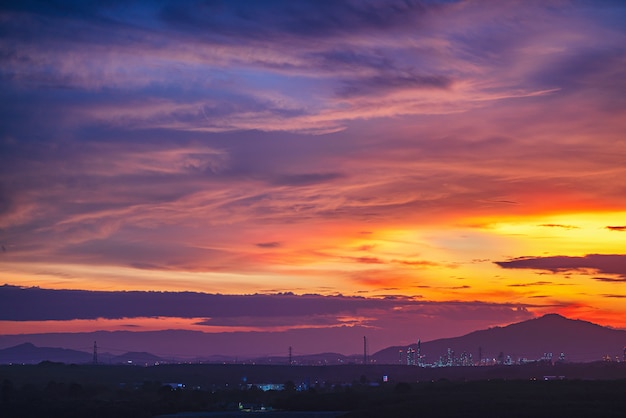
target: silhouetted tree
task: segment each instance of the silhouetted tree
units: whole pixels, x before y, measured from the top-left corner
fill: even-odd
[[[291,393],[296,391],[295,383],[293,381],[289,380],[290,381],[285,382],[284,387],[285,392]]]
[[[409,383],[404,382],[400,382],[395,385],[394,389],[394,393],[401,394],[405,394],[410,392],[411,391],[411,387]]]

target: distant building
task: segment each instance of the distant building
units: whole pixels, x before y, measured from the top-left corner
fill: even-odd
[[[263,391],[268,391],[272,390],[277,391],[281,391],[285,389],[285,385],[281,383],[263,383],[259,384],[247,384],[247,386],[250,390],[250,388],[254,387]]]
[[[421,345],[421,339],[418,339],[417,346],[417,364],[418,366],[422,366],[423,364],[422,360]],[[626,355],[626,347],[625,349],[625,357]]]
[[[549,352],[550,353],[544,353],[541,359],[541,361],[547,363],[552,364],[553,353]]]
[[[176,390],[180,390],[185,389],[186,385],[183,383],[174,382],[170,383],[164,383],[163,386],[169,386],[171,389]]]
[[[407,350],[407,358],[406,356],[407,361],[407,365],[412,365],[412,366],[416,365],[416,351],[412,347],[408,347]]]
[[[473,366],[474,364],[473,357],[471,353],[463,352],[460,357],[457,361],[455,361],[456,365],[461,366]]]
[[[442,356],[439,357],[439,361],[436,363],[438,367],[447,367],[455,365],[455,360],[454,351],[450,348],[448,348],[446,353]]]

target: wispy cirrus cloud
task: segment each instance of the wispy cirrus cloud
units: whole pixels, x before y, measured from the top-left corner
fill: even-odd
[[[198,3],[195,7],[168,2],[160,6],[138,2],[129,7],[139,19],[130,23],[124,9],[115,4],[74,7],[32,5],[4,10],[16,21],[6,29],[19,41],[5,57],[5,75],[15,83],[30,85],[72,86],[99,90],[105,88],[114,105],[108,107],[93,97],[85,97],[82,109],[88,119],[137,127],[160,126],[171,129],[235,130],[240,129],[292,130],[337,129],[347,120],[402,114],[447,112],[471,109],[480,102],[505,97],[522,97],[559,87],[564,82],[548,79],[557,66],[580,69],[572,78],[619,76],[618,72],[606,71],[607,66],[614,69],[622,52],[617,45],[602,55],[574,36],[562,36],[562,30],[569,31],[569,22],[548,9],[523,8],[518,5],[499,6],[486,15],[480,4],[463,3],[453,4],[390,2],[352,3],[332,6],[306,1],[295,7],[273,2],[261,8],[247,3],[227,3],[218,7]],[[548,15],[535,23],[533,30],[552,42],[533,54],[528,45],[538,39],[528,37],[523,24],[511,22],[494,23],[493,16],[512,10],[529,15]],[[503,69],[515,69],[514,78],[536,80],[535,85],[520,86],[502,77]],[[606,26],[598,26],[578,15],[575,20],[593,33],[610,32]],[[577,54],[560,56],[542,52],[575,46]],[[277,83],[285,73],[301,77],[296,85]],[[423,96],[423,88],[450,90],[448,95]],[[375,96],[379,111],[369,100],[345,102],[345,98]],[[47,40],[45,46],[27,42],[35,33]],[[585,67],[569,65],[580,56],[580,61],[604,63]],[[496,43],[488,32],[499,28],[501,35]],[[306,103],[293,94],[294,88],[309,97]],[[142,106],[128,105],[137,96],[142,97]],[[492,78],[494,86],[483,81],[493,73],[501,76]],[[407,37],[411,42],[397,43],[398,35]],[[246,75],[250,70],[263,75],[255,78]],[[238,76],[227,70],[233,67],[240,69]],[[129,96],[127,86],[139,90]],[[490,61],[485,54],[502,58]],[[263,86],[268,82],[274,86],[271,91]],[[380,108],[381,98],[387,109]],[[44,19],[30,19],[35,14]],[[469,30],[478,26],[485,30]],[[594,60],[585,59],[595,53]],[[410,92],[399,96],[398,91]]]
[[[523,263],[505,265],[511,277],[481,280],[498,274],[496,265],[468,260],[503,260],[506,248],[537,248],[569,259],[526,261],[545,272],[587,269],[597,276],[622,278],[619,268],[589,256],[579,260],[568,252],[614,254],[622,217],[609,215],[591,231],[583,220],[559,219],[559,215],[621,212],[626,205],[623,131],[626,38],[623,9],[612,2],[351,1],[185,2],[58,2],[16,1],[0,5],[3,34],[0,44],[0,234],[2,276],[28,285],[50,283],[56,287],[145,288],[243,292],[264,289],[357,294],[404,293],[443,299],[451,294],[480,299],[528,300],[513,284],[522,283]],[[485,225],[509,224],[528,216],[544,236],[518,228],[503,232]],[[611,235],[602,243],[590,244],[582,235]],[[469,284],[458,287],[457,271]],[[470,235],[466,225],[478,225]],[[571,241],[558,240],[567,232]]]

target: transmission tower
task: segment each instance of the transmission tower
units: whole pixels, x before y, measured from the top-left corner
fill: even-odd
[[[292,356],[292,346],[289,346],[289,363],[287,364],[292,365],[293,365]]]
[[[93,357],[92,362],[94,365],[98,364],[98,360],[97,347],[96,341],[94,341],[93,350]]]
[[[363,345],[364,343],[363,350],[364,348],[363,355],[363,364],[367,364],[367,343],[366,336],[364,336],[363,339]]]

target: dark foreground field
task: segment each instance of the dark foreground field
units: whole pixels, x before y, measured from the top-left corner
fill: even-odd
[[[291,411],[288,417],[313,416],[298,411],[339,411],[336,415],[351,417],[626,417],[626,369],[623,363],[524,367],[526,366],[457,368],[434,370],[403,366],[336,366],[314,367],[217,365],[176,365],[145,367],[111,366],[82,366],[45,363],[35,366],[0,366],[0,380],[2,387],[0,402],[0,417],[13,418],[73,418],[128,417],[139,418],[193,411],[211,416],[223,411],[232,416],[282,416],[274,412],[238,413],[239,408]],[[260,391],[250,383],[284,383],[284,390]],[[388,373],[389,382],[381,382],[382,373]],[[185,388],[173,389],[178,383],[184,384]]]

